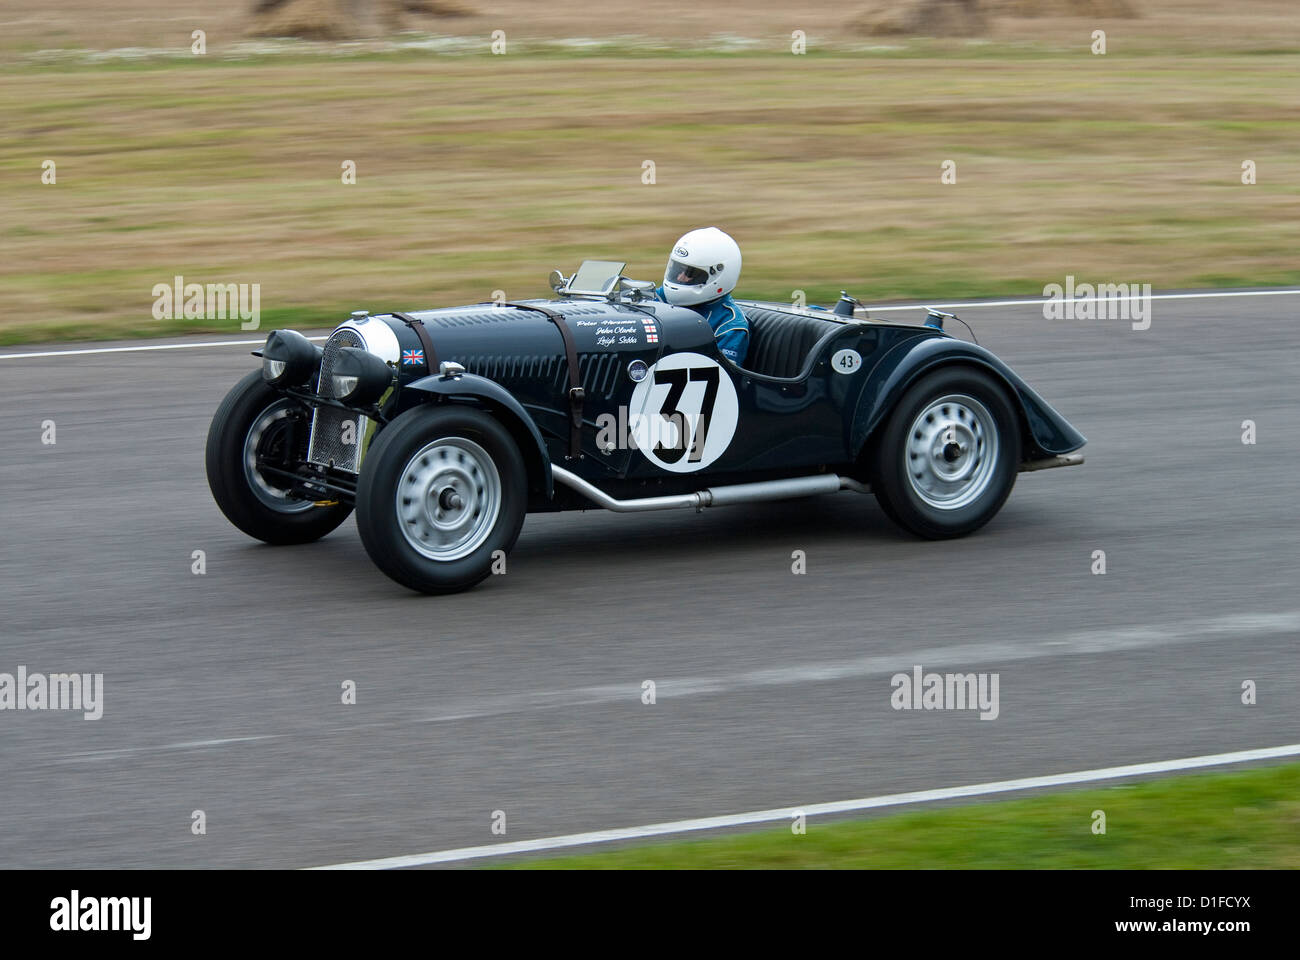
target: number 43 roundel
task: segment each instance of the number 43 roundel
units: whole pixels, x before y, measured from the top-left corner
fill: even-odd
[[[633,443],[649,460],[665,470],[678,473],[694,472],[709,466],[725,452],[735,433],[738,420],[738,402],[735,386],[725,370],[714,359],[695,353],[679,353],[664,357],[650,367],[645,378],[637,384],[629,404],[629,431]]]

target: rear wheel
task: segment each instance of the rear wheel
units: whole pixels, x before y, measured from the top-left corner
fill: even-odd
[[[434,594],[460,591],[478,583],[490,574],[495,556],[507,554],[517,540],[527,508],[527,481],[524,460],[508,431],[493,416],[472,407],[423,405],[405,413],[379,433],[363,464],[357,495],[357,523],[362,541],[373,562],[390,578],[414,590]]]
[[[267,465],[291,466],[305,454],[310,410],[267,385],[258,370],[243,378],[222,401],[211,423],[206,446],[206,470],[211,492],[222,512],[241,531],[264,542],[280,545],[313,542],[333,530],[352,512],[347,504],[318,505],[312,501],[290,498],[284,480],[262,470]]]
[[[904,394],[872,447],[872,487],[883,509],[897,524],[925,538],[938,539],[965,535],[984,525],[999,511],[1015,483],[1020,455],[1020,435],[1016,414],[1002,386],[987,374],[966,367],[951,367],[924,376]]]

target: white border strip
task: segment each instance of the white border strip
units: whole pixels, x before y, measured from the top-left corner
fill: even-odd
[[[405,868],[515,854],[548,851],[592,844],[790,820],[796,812],[812,816],[861,811],[876,808],[1028,790],[1280,758],[1300,756],[1300,743],[1282,746],[994,782],[734,814],[464,848],[322,866],[315,870],[353,870]]]
[[[177,343],[95,348],[0,354],[0,360],[63,356],[69,356],[233,346],[257,345],[264,342],[264,338],[259,340],[236,340],[188,343]],[[1129,296],[985,301],[951,302],[945,303],[928,301],[902,305],[867,306],[868,312],[882,312],[923,309],[933,307],[946,309],[959,308],[1041,305],[1054,302],[1065,303],[1112,301],[1143,299],[1140,295]],[[1232,291],[1180,294],[1154,294],[1145,299],[1158,300],[1206,299],[1214,298],[1300,295],[1300,289],[1257,291]],[[313,340],[325,340],[325,335],[307,338]]]
[[[1144,300],[1173,300],[1260,296],[1300,295],[1300,289],[1253,291],[1233,291],[1181,294],[1153,294],[1146,297],[1140,295],[1091,297],[1029,299],[990,301],[976,301],[949,303],[933,303],[879,306],[867,306],[868,313],[877,312],[922,309],[926,307],[955,308],[1002,306],[1044,305],[1050,303],[1066,303]]]

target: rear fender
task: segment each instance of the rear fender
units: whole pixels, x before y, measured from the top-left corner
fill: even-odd
[[[888,352],[871,372],[860,396],[850,431],[850,449],[861,453],[871,435],[886,419],[906,390],[922,376],[941,367],[963,365],[983,370],[1005,385],[1018,410],[1025,442],[1021,458],[1030,460],[1072,452],[1086,444],[1086,438],[1009,367],[988,350],[976,344],[944,336],[911,338]]]

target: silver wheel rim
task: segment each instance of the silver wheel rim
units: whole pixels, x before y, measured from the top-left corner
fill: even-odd
[[[256,463],[258,448],[266,431],[279,421],[285,419],[295,404],[292,400],[282,399],[264,409],[250,428],[246,437],[243,450],[244,475],[249,488],[261,503],[274,511],[287,514],[298,513],[311,509],[313,505],[312,501],[290,499],[285,491],[270,484],[258,469]]]
[[[448,437],[429,443],[409,459],[398,483],[395,506],[403,535],[413,549],[428,559],[445,562],[462,559],[477,550],[489,536],[500,512],[502,497],[499,473],[490,455],[478,443],[459,437]]]
[[[957,510],[979,499],[991,485],[996,469],[999,447],[998,431],[995,420],[984,405],[968,395],[948,395],[930,403],[915,420],[909,432],[905,451],[906,467],[912,489],[923,502],[936,509]]]

